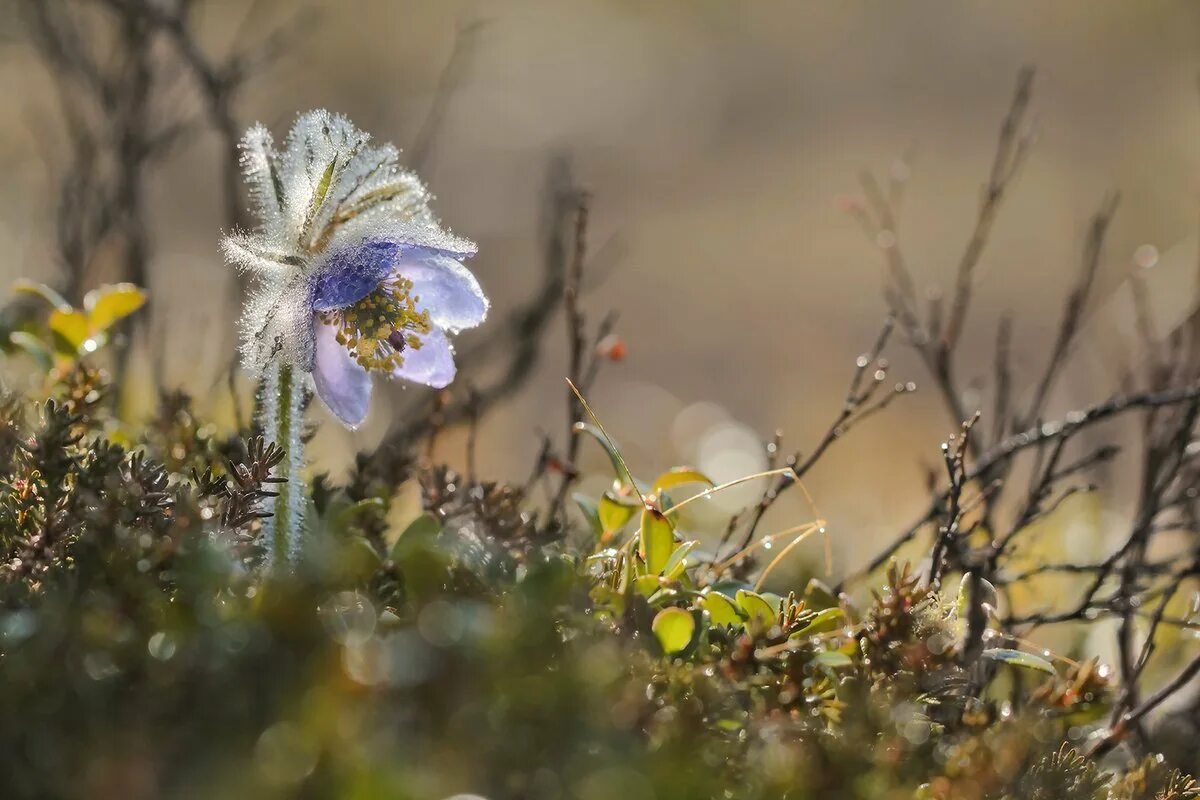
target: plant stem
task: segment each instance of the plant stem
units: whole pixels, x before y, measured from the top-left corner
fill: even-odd
[[[301,474],[304,464],[302,421],[304,406],[304,391],[302,383],[296,378],[290,365],[278,365],[271,368],[262,381],[259,414],[264,437],[286,450],[286,457],[278,468],[278,477],[283,478],[278,495],[265,501],[266,508],[273,516],[263,519],[264,565],[268,570],[284,565],[295,566],[301,556],[306,500],[306,493]]]

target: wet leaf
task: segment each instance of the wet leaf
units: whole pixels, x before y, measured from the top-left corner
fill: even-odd
[[[654,618],[651,627],[664,651],[668,654],[677,653],[687,648],[690,643],[695,630],[695,621],[691,613],[681,608],[673,607],[661,610]]]

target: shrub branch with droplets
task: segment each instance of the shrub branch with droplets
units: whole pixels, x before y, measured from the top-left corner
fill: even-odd
[[[249,129],[242,142],[242,163],[259,223],[256,231],[231,233],[222,241],[226,259],[255,278],[241,321],[243,365],[260,383],[258,420],[265,436],[288,453],[279,468],[284,479],[263,530],[267,564],[300,558],[307,494],[299,473],[303,470],[303,413],[311,391],[342,424],[354,429],[366,419],[373,373],[441,389],[456,376],[450,335],[483,322],[489,304],[473,274],[461,263],[476,251],[475,245],[444,230],[430,211],[428,191],[416,176],[398,165],[399,152],[389,144],[376,146],[346,118],[319,109],[300,116],[279,151],[264,126]]]

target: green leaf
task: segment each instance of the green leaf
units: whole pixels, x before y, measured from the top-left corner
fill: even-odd
[[[664,609],[657,614],[652,622],[651,627],[664,651],[668,654],[677,653],[687,648],[690,643],[695,630],[695,621],[691,613],[681,608],[672,607]]]
[[[403,575],[405,594],[419,604],[431,599],[443,592],[450,565],[446,553],[438,548],[436,539],[441,530],[437,519],[427,513],[421,515],[409,525],[394,543],[390,552],[390,558]]]
[[[972,601],[972,594],[973,572],[965,572],[960,581],[955,604],[952,626],[956,636],[961,639],[967,635],[968,627],[968,618]],[[990,614],[996,607],[998,603],[998,595],[994,586],[985,579],[979,579],[984,614]]]
[[[67,311],[73,310],[71,306],[62,296],[49,286],[25,279],[18,279],[12,286],[14,293],[28,294],[38,297],[46,301],[52,308]]]
[[[347,505],[337,511],[330,524],[334,531],[344,534],[349,532],[349,528],[362,516],[368,513],[382,511],[385,507],[384,501],[378,497],[370,497]]]
[[[983,657],[1020,667],[1041,671],[1053,675],[1057,673],[1051,662],[1043,657],[1015,649],[1000,648],[986,649],[982,654]]]
[[[635,514],[641,503],[635,498],[624,498],[617,496],[610,492],[605,492],[597,505],[598,518],[604,533],[611,533],[621,529]]]
[[[830,668],[839,668],[852,666],[853,662],[849,656],[842,652],[835,650],[820,653],[813,657],[812,663],[818,666]]]
[[[685,570],[687,565],[686,558],[693,548],[698,545],[698,541],[693,540],[681,544],[675,548],[663,569],[663,573],[669,580],[676,580],[682,575]]]
[[[721,593],[728,597],[735,597],[739,590],[754,591],[753,585],[745,581],[733,579],[723,579],[715,582],[711,585],[711,589]]]
[[[709,613],[712,623],[716,625],[738,625],[742,624],[742,618],[734,601],[719,592],[709,591],[704,597],[701,603],[702,607]]]
[[[573,499],[583,514],[594,534],[597,537],[604,533],[604,527],[599,516],[597,505],[592,499],[581,493],[576,492],[571,495]]]
[[[629,590],[631,582],[635,580],[635,564],[636,560],[632,554],[627,553],[622,556],[621,571],[618,583],[618,589],[622,594]]]
[[[626,604],[626,599],[623,593],[606,584],[601,583],[594,586],[589,593],[599,613],[612,617],[619,617],[625,612]]]
[[[961,578],[957,596],[955,609],[957,616],[961,619],[966,619],[968,614],[971,600],[970,595],[970,588],[973,581],[973,572],[965,572]],[[983,578],[979,579],[982,595],[981,601],[983,605],[995,609],[998,604],[998,594],[993,584]]]
[[[748,618],[748,625],[762,629],[768,629],[776,623],[777,611],[763,596],[754,592],[743,590],[739,590],[736,596],[737,603]]]
[[[414,520],[400,535],[392,547],[391,556],[394,560],[400,560],[406,551],[415,547],[423,547],[431,545],[441,529],[440,524],[434,516],[428,513],[423,513]]]
[[[49,316],[49,326],[52,331],[61,337],[64,341],[74,352],[78,352],[90,334],[90,326],[86,315],[82,312],[75,310],[54,309]]]
[[[574,433],[585,433],[596,439],[604,449],[610,459],[616,480],[622,487],[631,487],[630,477],[626,472],[614,443],[610,443],[608,439],[597,427],[587,423],[578,422],[574,426]]]
[[[811,636],[837,629],[844,616],[841,608],[828,608],[819,612],[802,628],[791,634],[792,638]]]
[[[655,593],[661,588],[661,581],[657,574],[651,575],[644,575],[635,579],[634,584],[634,592],[648,598]]]
[[[713,483],[708,477],[696,470],[685,467],[675,467],[659,475],[653,482],[651,486],[651,493],[657,495],[664,491],[683,485],[691,483],[701,483],[711,487]]]
[[[364,581],[370,578],[381,565],[381,558],[371,543],[361,536],[355,536],[348,539],[341,553],[340,562],[340,573],[344,578],[353,582]]]
[[[807,607],[815,609],[824,609],[838,606],[839,602],[832,589],[823,582],[816,578],[811,578],[807,585],[803,597]]]
[[[320,179],[314,192],[311,204],[308,210],[308,219],[310,223],[313,220],[323,204],[331,183],[337,162],[336,156],[327,166]]]
[[[642,514],[639,535],[639,552],[645,562],[649,574],[661,575],[675,548],[674,533],[667,519],[659,513],[651,509],[645,509]]]
[[[38,337],[24,331],[13,331],[9,337],[11,343],[32,357],[43,370],[49,370],[53,365],[53,354],[49,347]]]
[[[146,301],[147,295],[142,289],[130,283],[120,283],[103,286],[88,292],[84,299],[84,307],[88,313],[91,332],[99,332],[107,329],[117,322],[141,308]]]

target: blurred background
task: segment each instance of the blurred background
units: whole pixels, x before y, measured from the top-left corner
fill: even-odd
[[[998,318],[1014,312],[1014,372],[1040,370],[1080,260],[1087,223],[1107,191],[1120,190],[1122,200],[1105,248],[1079,364],[1055,390],[1053,413],[1108,396],[1133,351],[1125,293],[1135,251],[1158,254],[1151,283],[1168,329],[1193,291],[1200,163],[1200,7],[1193,3],[775,2],[576,0],[241,2],[192,2],[193,41],[215,60],[248,42],[275,41],[270,58],[250,72],[224,111],[238,130],[261,120],[281,137],[297,113],[318,106],[340,111],[378,138],[416,152],[444,223],[481,244],[473,265],[500,320],[540,286],[542,240],[539,226],[549,165],[562,158],[593,195],[584,305],[593,323],[612,309],[628,356],[605,368],[588,398],[636,471],[647,476],[673,464],[690,463],[722,481],[764,468],[763,442],[782,430],[785,451],[812,448],[839,410],[858,354],[869,348],[885,316],[880,252],[850,215],[864,169],[906,185],[898,236],[922,290],[949,285],[967,240],[1020,66],[1034,65],[1037,141],[999,217],[979,269],[975,302],[959,355],[960,377],[986,391]],[[225,381],[233,340],[235,278],[219,257],[218,238],[229,223],[222,169],[226,141],[203,128],[174,142],[144,181],[149,320],[126,384],[182,386],[228,417]],[[63,276],[55,223],[70,152],[69,111],[29,24],[39,2],[8,0],[0,8],[0,94],[6,101],[0,132],[0,282],[26,276],[54,282]],[[890,345],[891,377],[923,386],[837,443],[807,478],[842,561],[857,562],[924,508],[928,469],[939,466],[938,444],[957,427],[900,337]],[[478,470],[483,477],[524,481],[547,433],[561,443],[567,416],[565,324],[556,318],[530,381],[491,412],[478,437]],[[359,432],[321,426],[318,467],[343,474],[356,450],[373,446],[417,388],[394,387]],[[154,114],[185,116],[205,98],[155,61],[147,79],[164,87]],[[799,497],[789,495],[770,512],[775,529],[812,516]],[[462,465],[466,435],[457,430],[439,439],[437,457]],[[102,252],[90,261],[87,286],[124,276]],[[713,501],[727,512],[757,498],[759,486]],[[103,23],[80,29],[81,46],[103,50]],[[603,474],[604,454],[585,444],[583,467]],[[462,349],[493,334],[487,325],[463,335]]]

